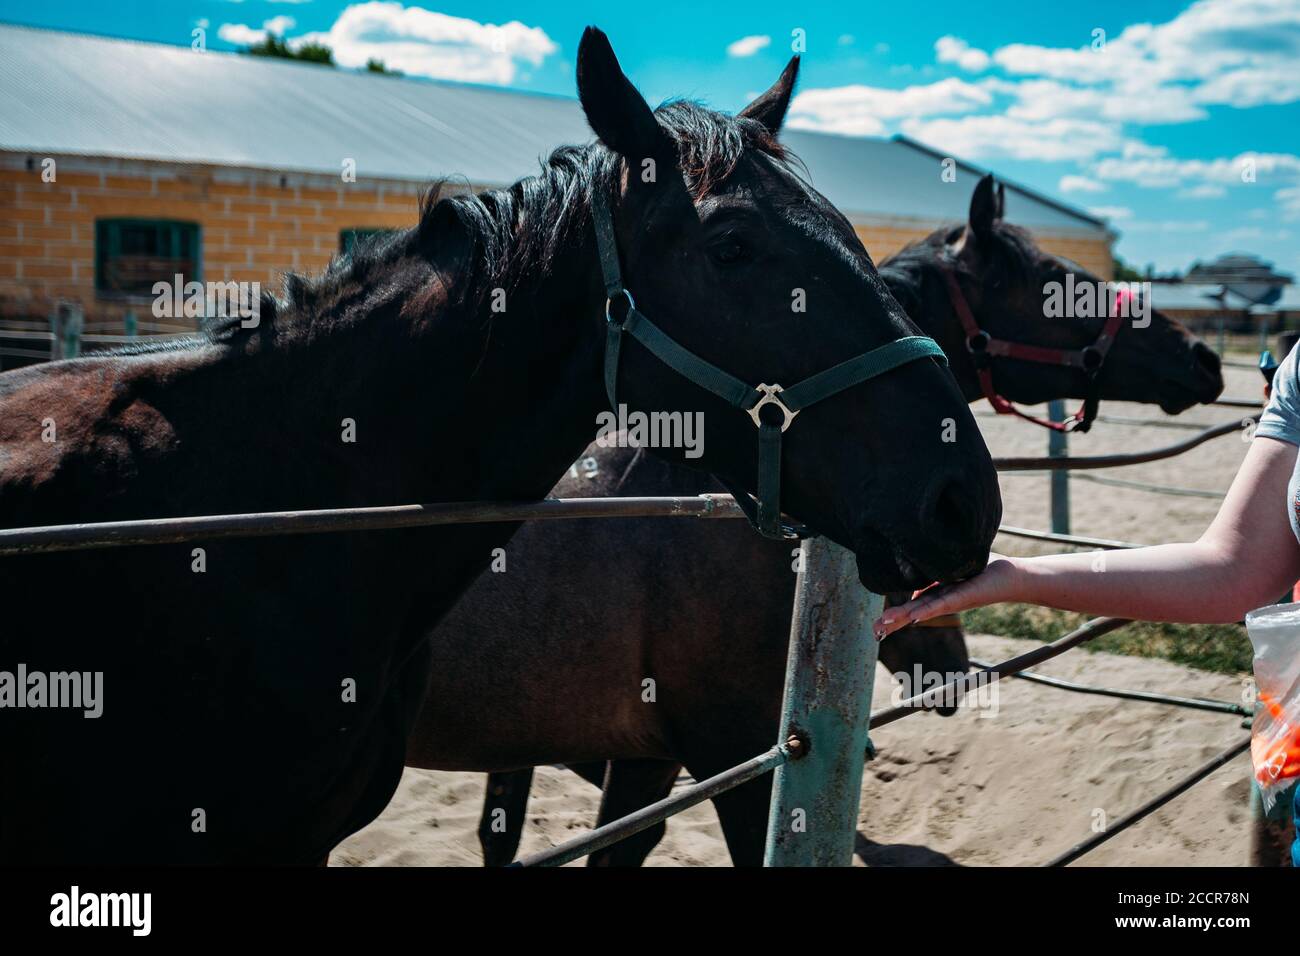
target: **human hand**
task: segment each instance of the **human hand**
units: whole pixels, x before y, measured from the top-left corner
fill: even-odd
[[[914,594],[912,600],[900,605],[886,609],[873,627],[877,641],[905,626],[944,615],[1008,600],[1014,592],[1014,585],[1020,573],[1015,560],[991,553],[989,563],[981,573],[963,581],[949,584],[936,584]]]

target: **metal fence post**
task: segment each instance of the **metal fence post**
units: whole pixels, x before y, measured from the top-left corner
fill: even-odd
[[[1056,534],[1070,534],[1069,475],[1067,468],[1050,471],[1051,531]],[[1048,429],[1048,456],[1055,458],[1068,456],[1068,438],[1066,433],[1053,429]],[[1061,422],[1066,419],[1064,401],[1057,399],[1048,402],[1048,419],[1054,422]]]
[[[853,854],[877,650],[870,626],[883,608],[883,599],[860,586],[854,554],[822,538],[802,541],[804,563],[798,577],[779,740],[786,743],[792,758],[775,771],[765,858],[766,866],[849,866]]]
[[[61,304],[56,304],[50,313],[48,318],[50,330],[50,361],[56,361],[64,358],[64,318]]]

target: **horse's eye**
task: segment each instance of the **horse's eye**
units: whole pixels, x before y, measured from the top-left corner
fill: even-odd
[[[746,256],[746,250],[743,244],[734,237],[729,236],[711,245],[710,254],[718,263],[726,265],[734,264],[743,260]]]

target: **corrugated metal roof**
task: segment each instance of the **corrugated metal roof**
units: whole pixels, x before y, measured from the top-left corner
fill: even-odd
[[[1278,301],[1265,305],[1254,305],[1248,300],[1225,289],[1221,283],[1198,283],[1194,282],[1168,283],[1156,282],[1151,285],[1151,295],[1153,306],[1160,310],[1203,310],[1233,312],[1250,311],[1261,314],[1300,311],[1300,286],[1292,285],[1284,286]]]
[[[0,32],[0,149],[206,163],[339,174],[344,157],[356,159],[358,175],[424,181],[442,176],[462,177],[477,185],[503,185],[536,171],[538,159],[560,144],[589,142],[592,136],[576,100],[479,86],[359,73],[299,63],[7,25]],[[941,182],[937,160],[909,141],[846,137],[789,129],[782,138],[806,162],[815,186],[847,214],[943,221],[964,220],[976,169],[967,165],[956,183]],[[1105,236],[1104,224],[1081,212],[1008,183],[1007,219],[1034,228],[1086,230]]]
[[[1178,310],[1225,310],[1229,307],[1222,306],[1215,298],[1222,290],[1222,285],[1211,284],[1154,282],[1151,286],[1151,300],[1154,308],[1161,311]]]

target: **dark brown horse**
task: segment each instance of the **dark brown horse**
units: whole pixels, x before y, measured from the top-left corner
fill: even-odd
[[[0,528],[167,516],[483,499],[535,499],[545,494],[593,437],[606,400],[602,375],[607,310],[592,221],[593,195],[612,208],[624,276],[641,309],[680,344],[748,383],[794,382],[917,331],[887,292],[847,220],[796,175],[776,138],[794,85],[795,61],[772,89],[735,118],[683,103],[652,111],[623,74],[604,34],[588,29],[578,53],[578,95],[599,144],[555,151],[538,176],[487,194],[426,201],[417,227],[344,259],[319,280],[290,280],[286,302],[264,302],[258,326],[229,321],[183,347],[141,348],[0,375]],[[102,717],[49,707],[35,677],[23,709],[0,709],[4,779],[0,792],[0,862],[315,862],[384,807],[401,773],[408,732],[425,698],[431,668],[449,664],[429,652],[428,633],[517,528],[502,524],[69,552],[0,559],[0,603],[12,611],[0,634],[0,671],[102,673]],[[787,511],[858,554],[861,580],[879,591],[982,568],[1001,513],[996,477],[986,446],[950,374],[925,358],[853,387],[804,412],[785,440],[781,500]],[[690,463],[755,491],[756,431],[750,417],[685,379],[635,341],[624,346],[618,395],[633,411],[701,412],[709,424],[703,455]],[[957,422],[958,441],[941,441],[942,421]],[[791,289],[802,289],[806,312],[791,312]]]
[[[616,522],[530,523],[510,542],[506,574],[484,574],[434,635],[434,681],[407,760],[414,766],[487,770],[565,762],[605,789],[599,822],[617,818],[666,795],[682,764],[699,780],[770,748],[777,732],[794,587],[791,546],[760,540],[740,523],[630,519]],[[961,272],[977,316],[1000,337],[1035,345],[1076,348],[1093,340],[1100,320],[1052,320],[1043,317],[1042,288],[1073,267],[1039,251],[1025,232],[1002,222],[992,177],[978,183],[966,226],[936,233],[881,265],[881,276],[915,321],[947,348],[960,385],[970,400],[981,394],[941,272]],[[1148,326],[1122,329],[1098,379],[1102,398],[1158,403],[1172,413],[1216,398],[1224,386],[1215,354],[1178,324],[1155,312]],[[581,465],[555,488],[555,495],[689,495],[721,490],[697,474],[624,449],[592,447],[593,479]],[[893,672],[949,674],[969,667],[960,629],[902,630],[880,646],[881,661]],[[517,847],[531,769],[491,775],[480,833],[488,863],[508,863]],[[764,776],[714,800],[734,862],[761,863],[771,779]],[[1075,369],[1011,362],[997,370],[996,386],[1011,399],[1028,402],[1085,394],[1086,382]],[[662,824],[591,857],[598,864],[640,863],[663,833]],[[641,681],[656,680],[656,702],[642,701]],[[471,700],[493,716],[485,726]]]

